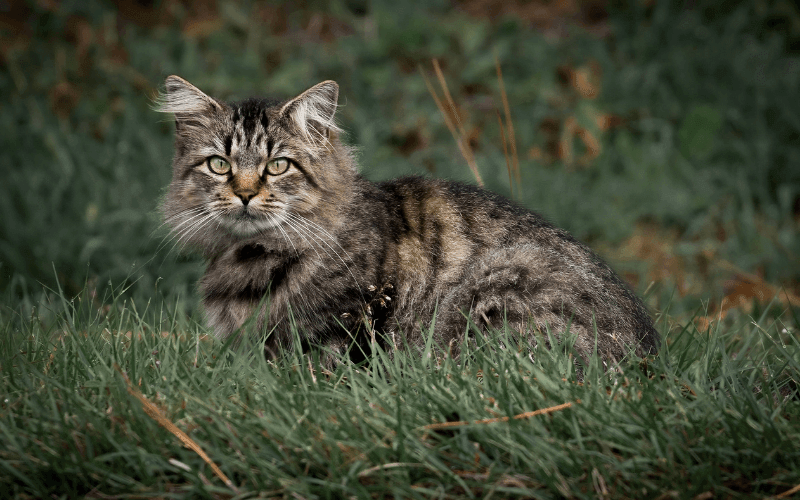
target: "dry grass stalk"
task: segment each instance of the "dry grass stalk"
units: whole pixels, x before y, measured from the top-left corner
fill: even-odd
[[[501,474],[495,483],[495,485],[510,487],[514,487],[522,489],[532,487],[526,484],[524,481],[532,482],[529,477],[519,474]],[[453,472],[461,478],[469,479],[486,482],[491,478],[491,474],[487,472],[482,473],[469,471],[455,470]]]
[[[486,424],[502,422],[506,422],[512,419],[518,420],[528,418],[539,415],[551,413],[565,409],[572,406],[572,402],[569,402],[546,408],[519,414],[512,417],[503,417],[479,420],[471,422],[467,421],[444,422],[440,423],[429,424],[422,427],[425,430],[436,430],[475,424]]]
[[[210,458],[199,445],[173,423],[163,415],[158,407],[132,386],[127,376],[117,366],[117,371],[122,375],[126,383],[128,392],[136,398],[140,403],[146,414],[174,435],[187,447],[199,455],[210,467],[215,474],[223,481],[225,485],[238,494],[238,490],[232,482]]]
[[[513,199],[514,196],[514,182],[512,172],[511,159],[509,155],[506,136],[503,125],[502,120],[498,111],[497,116],[498,124],[501,136],[501,139],[503,146],[504,157],[506,161],[509,182],[510,192]]]
[[[786,491],[775,496],[774,498],[787,498],[795,494],[796,493],[800,492],[800,483],[789,490]]]
[[[471,170],[479,186],[483,187],[484,183],[478,171],[476,162],[468,141],[467,134],[461,122],[454,102],[447,86],[446,81],[437,60],[433,59],[434,68],[451,112],[452,113],[448,113],[432,84],[421,68],[420,71],[425,81],[427,87],[444,119],[446,124],[458,146],[461,153]]]
[[[312,378],[312,382],[317,385],[317,380],[313,367],[312,368],[311,358],[307,358],[308,364],[309,372]]]
[[[508,141],[510,144],[512,163],[512,167],[514,175],[514,179],[517,185],[517,194],[521,197],[521,177],[514,128],[510,112],[510,108],[502,76],[502,72],[498,57],[495,54],[496,71],[503,105],[505,120],[505,127],[508,132]],[[508,156],[506,152],[506,140],[503,136],[504,148],[504,152],[508,163]],[[504,137],[503,128],[501,125],[501,133]]]
[[[358,477],[361,478],[365,477],[377,471],[386,470],[394,468],[403,467],[422,467],[427,468],[426,464],[418,463],[410,463],[397,462],[391,463],[383,464],[371,467],[362,471],[358,473]]]

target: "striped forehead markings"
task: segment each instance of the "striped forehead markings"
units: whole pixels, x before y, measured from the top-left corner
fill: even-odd
[[[268,130],[269,121],[266,110],[262,112],[260,119],[262,127],[264,134],[266,134]]]
[[[236,133],[237,145],[249,148],[254,144],[259,142],[267,132],[269,125],[268,108],[268,101],[252,98],[239,103],[234,109],[232,120]],[[256,134],[256,126],[260,123],[263,133]]]
[[[225,139],[225,152],[226,156],[230,157],[231,155],[232,143],[232,135],[229,134]]]
[[[260,122],[263,126],[265,123],[265,104],[263,100],[257,99],[247,99],[240,104],[237,109],[237,113],[241,115],[242,127],[244,134],[250,138],[255,132],[256,124]]]
[[[267,133],[261,133],[260,131],[253,136],[248,137],[243,135],[241,130],[237,129],[228,134],[224,138],[224,151],[227,156],[231,156],[234,143],[236,144],[237,150],[246,149],[252,146],[262,144],[266,139],[267,156],[271,156],[272,151],[275,149],[275,140]]]

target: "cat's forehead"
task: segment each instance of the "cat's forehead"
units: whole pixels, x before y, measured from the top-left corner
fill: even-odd
[[[235,102],[228,103],[228,112],[230,121],[233,126],[243,128],[246,133],[251,133],[255,128],[257,123],[261,123],[264,130],[268,130],[268,125],[272,118],[278,114],[280,109],[281,101],[273,99],[261,98],[249,98],[244,100]]]
[[[243,100],[227,103],[232,115],[236,117],[244,117],[262,114],[266,112],[270,113],[279,111],[282,101],[276,99],[251,97]]]

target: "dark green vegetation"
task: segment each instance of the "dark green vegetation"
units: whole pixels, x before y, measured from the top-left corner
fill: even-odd
[[[449,3],[347,2],[276,8],[224,1],[190,11],[180,3],[118,8],[94,2],[11,4],[0,16],[0,142],[4,158],[0,188],[0,375],[0,484],[23,498],[66,495],[233,495],[198,456],[144,412],[122,375],[205,450],[243,494],[287,497],[446,496],[639,497],[760,497],[784,492],[800,482],[798,443],[798,313],[792,309],[800,276],[798,217],[800,210],[800,14],[789,1],[742,3],[699,2],[689,9],[660,2],[630,10],[602,7],[573,15],[545,1],[547,16],[514,16],[509,2],[469,2],[454,10]],[[643,366],[633,359],[612,375],[589,368],[583,385],[576,384],[568,353],[538,353],[533,364],[510,350],[482,350],[461,364],[395,357],[325,375],[296,357],[273,366],[203,338],[193,288],[202,264],[180,252],[158,227],[157,202],[169,180],[172,124],[148,108],[156,87],[167,74],[180,74],[211,94],[238,98],[253,94],[292,95],[323,79],[336,79],[342,87],[339,117],[351,143],[359,145],[364,175],[378,180],[410,172],[473,180],[418,69],[432,75],[431,58],[438,58],[487,187],[511,195],[497,114],[504,114],[494,60],[501,64],[520,160],[521,180],[513,196],[601,250],[646,296],[667,342],[663,353]],[[434,432],[420,428],[434,422],[510,416],[567,402],[574,405],[548,415]],[[509,11],[493,19],[467,14],[502,9]],[[726,315],[706,332],[706,314]],[[780,286],[789,293],[769,302]]]

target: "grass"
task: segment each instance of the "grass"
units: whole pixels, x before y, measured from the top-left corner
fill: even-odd
[[[162,306],[110,301],[111,307],[99,313],[88,296],[73,301],[57,300],[48,306],[58,319],[51,328],[33,317],[5,317],[0,358],[2,378],[0,481],[17,498],[71,497],[116,498],[171,497],[250,498],[257,497],[310,498],[376,497],[617,498],[753,498],[781,494],[800,482],[800,452],[788,443],[797,442],[800,411],[796,382],[800,373],[800,345],[797,341],[797,316],[790,324],[770,319],[769,309],[755,322],[742,315],[702,333],[690,325],[672,328],[659,356],[642,361],[630,359],[611,372],[603,372],[597,359],[588,360],[583,381],[576,382],[571,349],[536,351],[533,360],[510,345],[500,347],[501,333],[456,361],[431,351],[431,356],[377,353],[367,366],[344,363],[332,373],[320,368],[312,357],[290,353],[275,363],[265,361],[257,344],[235,352],[205,334],[205,328]],[[549,413],[500,421],[496,419],[547,408]],[[209,456],[207,461],[185,444],[190,442]],[[221,476],[214,475],[211,462],[220,468]]]
[[[178,3],[138,4],[12,2],[0,20],[0,138],[5,166],[0,184],[0,395],[0,485],[15,498],[66,497],[456,497],[758,498],[789,493],[799,484],[797,442],[800,173],[800,71],[797,58],[800,15],[789,1],[663,3],[601,6],[603,16],[558,11],[560,2],[544,2],[549,16],[511,15],[515,2],[420,2],[416,7],[381,1],[349,1],[298,7],[222,1],[191,10]],[[644,362],[633,358],[607,374],[592,361],[578,384],[570,351],[537,352],[533,360],[492,343],[459,360],[380,354],[367,367],[346,365],[329,374],[296,353],[267,364],[258,348],[233,350],[210,338],[198,312],[194,284],[202,271],[202,262],[165,244],[156,208],[170,175],[172,125],[148,109],[157,86],[169,74],[179,74],[215,96],[231,98],[270,94],[285,98],[329,77],[341,83],[340,118],[367,177],[375,180],[418,173],[475,182],[474,170],[487,187],[536,210],[598,249],[642,293],[665,339],[661,354]],[[491,19],[474,14],[496,8],[502,13]],[[425,77],[441,97],[434,100]]]

